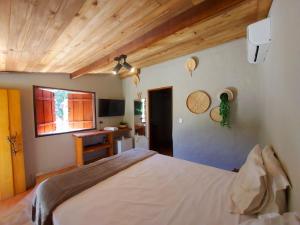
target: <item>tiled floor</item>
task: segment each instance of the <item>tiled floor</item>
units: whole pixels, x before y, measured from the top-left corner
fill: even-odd
[[[0,225],[32,225],[31,218],[31,208],[34,191],[32,189],[22,194],[20,194],[10,199],[4,201],[0,201]]]

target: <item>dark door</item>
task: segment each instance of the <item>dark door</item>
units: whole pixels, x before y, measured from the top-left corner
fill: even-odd
[[[167,88],[163,88],[151,90],[148,91],[149,101],[149,107],[150,143],[150,149],[166,155],[173,156],[173,151],[172,128],[172,86]]]

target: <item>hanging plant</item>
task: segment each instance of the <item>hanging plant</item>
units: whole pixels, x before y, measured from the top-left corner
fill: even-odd
[[[220,96],[221,103],[220,104],[220,115],[222,118],[221,123],[220,121],[221,126],[226,127],[224,126],[230,127],[230,105],[227,93],[222,93]]]

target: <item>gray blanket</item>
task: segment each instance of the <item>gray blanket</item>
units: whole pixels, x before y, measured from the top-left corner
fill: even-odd
[[[85,190],[93,186],[107,178],[114,175],[119,172],[157,153],[156,152],[142,149],[132,149],[121,154],[100,160],[93,163],[63,174],[52,177],[40,184],[36,191],[32,209],[32,219],[36,225],[52,225],[52,213],[55,209],[55,208],[68,199]]]

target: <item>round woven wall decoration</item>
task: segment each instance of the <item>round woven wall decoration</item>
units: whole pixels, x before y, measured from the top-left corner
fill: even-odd
[[[211,102],[209,95],[205,92],[200,90],[198,91],[192,92],[188,97],[186,103],[187,106],[189,110],[193,113],[198,114],[203,113],[209,109]]]
[[[210,112],[210,116],[213,121],[217,122],[221,122],[222,118],[220,114],[220,108],[221,107],[217,106],[213,108],[212,108]]]

